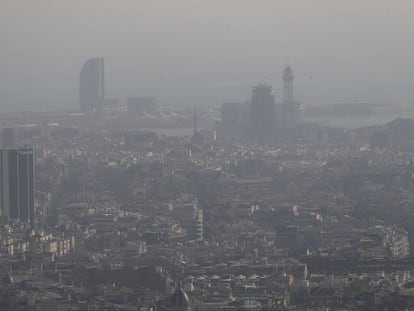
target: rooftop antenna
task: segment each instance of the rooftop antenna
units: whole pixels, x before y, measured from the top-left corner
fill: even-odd
[[[262,77],[263,83],[262,81],[263,85],[267,85],[267,80],[268,80],[266,75],[263,75]]]
[[[197,119],[196,110],[197,109],[193,108],[193,137],[195,137],[197,133]]]

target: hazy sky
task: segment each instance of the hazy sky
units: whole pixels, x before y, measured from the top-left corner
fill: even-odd
[[[288,61],[293,67],[296,78],[296,95],[307,105],[313,105],[352,101],[375,101],[414,104],[414,0],[0,0],[0,109],[41,104],[50,108],[66,105],[77,106],[78,78],[81,66],[86,59],[97,56],[105,57],[107,95],[117,97],[155,95],[161,104],[216,105],[224,101],[241,101],[248,98],[251,86],[266,78],[273,85],[277,99],[282,97],[281,72]]]

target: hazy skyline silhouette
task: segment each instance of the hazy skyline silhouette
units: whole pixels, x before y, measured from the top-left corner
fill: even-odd
[[[216,105],[228,101],[242,101],[248,98],[251,88],[265,76],[274,89],[277,100],[282,101],[282,71],[288,61],[295,71],[296,96],[307,105],[315,105],[355,101],[374,101],[410,104],[414,98],[414,91],[411,86],[414,65],[411,60],[414,50],[412,40],[414,29],[411,14],[414,4],[408,0],[367,0],[361,1],[311,0],[284,1],[272,0],[191,0],[141,1],[77,0],[68,1],[36,0],[2,0],[0,15],[0,110],[7,110],[11,107],[78,108],[78,80],[82,64],[91,57],[105,57],[107,97],[156,96],[160,105]]]

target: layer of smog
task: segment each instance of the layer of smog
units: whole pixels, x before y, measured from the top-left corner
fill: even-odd
[[[0,0],[0,311],[392,311],[414,311],[414,162],[414,100],[413,75],[414,2],[402,0],[293,0],[161,0],[70,0]]]

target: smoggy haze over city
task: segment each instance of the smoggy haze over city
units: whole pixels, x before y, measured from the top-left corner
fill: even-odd
[[[88,58],[100,56],[105,58],[105,77],[108,97],[156,96],[160,105],[194,105],[217,106],[226,101],[242,101],[249,96],[251,87],[264,79],[273,86],[277,100],[282,98],[282,86],[281,76],[284,66],[289,62],[295,69],[296,94],[307,106],[348,102],[382,102],[407,105],[414,100],[414,91],[412,87],[414,44],[414,22],[412,15],[414,4],[411,0],[298,0],[294,1],[266,0],[88,0],[1,0],[0,21],[0,110],[71,108],[78,108],[78,82],[81,66]]]

